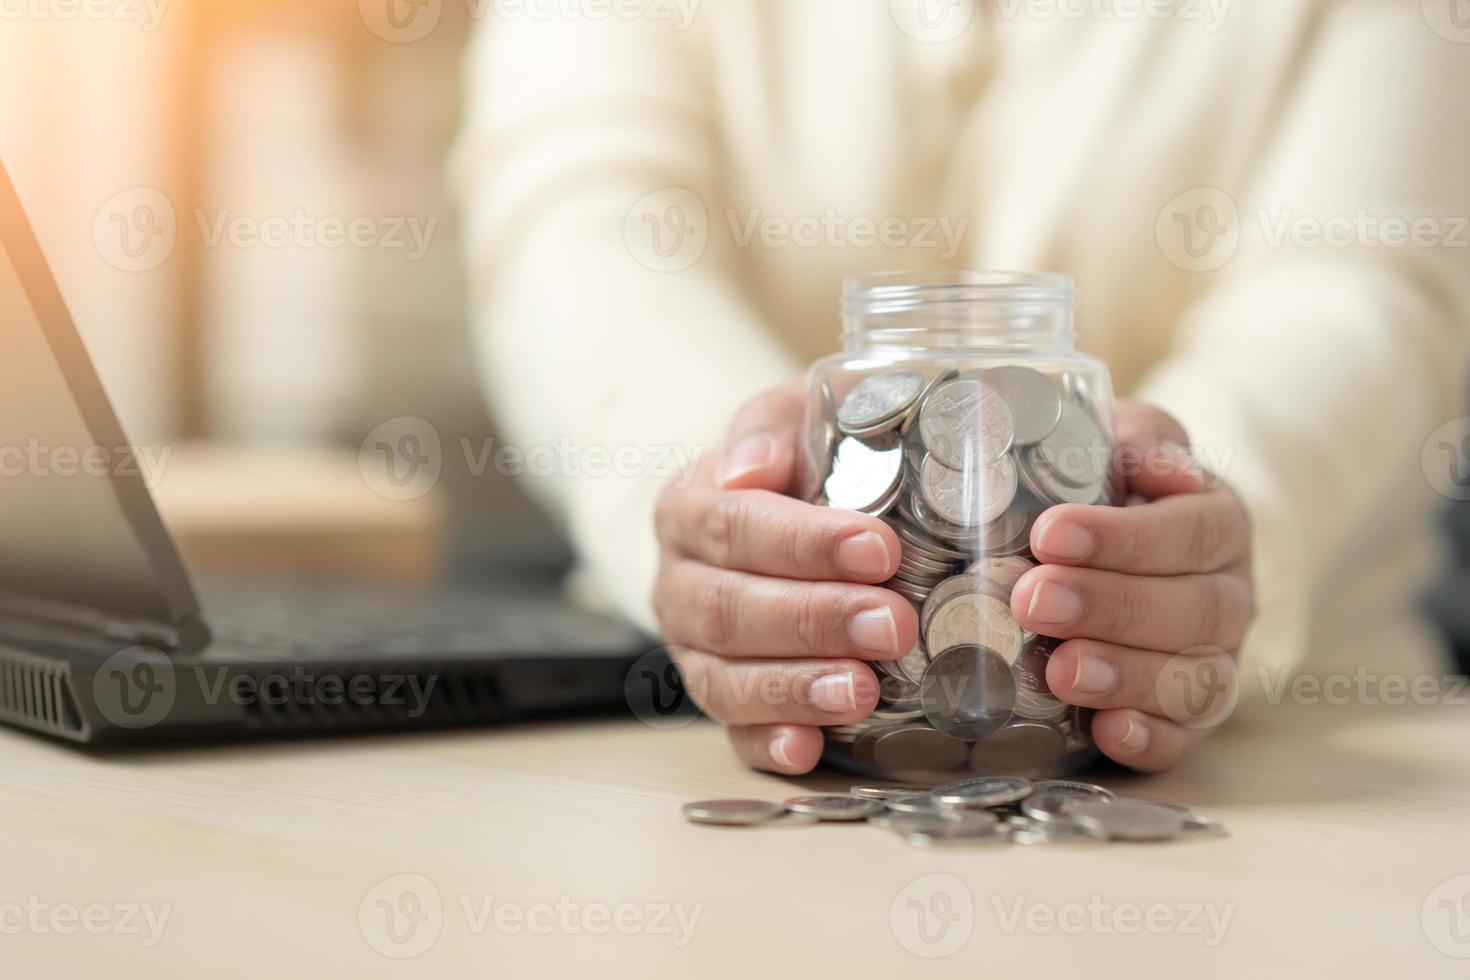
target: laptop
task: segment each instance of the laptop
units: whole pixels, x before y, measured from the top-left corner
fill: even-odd
[[[228,584],[208,593],[208,617],[140,474],[114,457],[128,445],[6,173],[0,165],[0,722],[82,745],[397,729],[504,722],[571,713],[638,710],[629,699],[660,694],[631,673],[637,664],[648,670],[653,641],[622,621],[571,607],[560,599],[555,584],[524,575],[467,583],[422,597],[283,580]],[[652,665],[652,678],[672,677],[663,665]]]

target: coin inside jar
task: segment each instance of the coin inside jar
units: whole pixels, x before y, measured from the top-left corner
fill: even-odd
[[[995,652],[978,646],[968,645],[945,650],[935,657],[921,684],[921,705],[926,718],[935,730],[953,738],[970,740],[983,738],[1002,728],[1011,719],[1015,701],[1015,683],[1009,664]]]
[[[988,592],[962,592],[947,598],[928,620],[923,639],[928,649],[942,651],[963,646],[982,647],[998,655],[1008,667],[1015,662],[1021,653],[1024,641],[1022,630],[1010,612],[1009,603]]]
[[[960,527],[978,529],[1004,514],[1015,499],[1018,487],[1018,474],[1015,464],[1008,455],[991,464],[962,471],[949,468],[932,455],[925,458],[920,468],[920,491],[924,500],[940,518]]]
[[[1054,431],[1036,445],[1027,458],[1035,458],[1038,468],[1054,477],[1057,482],[1076,488],[1091,486],[1106,478],[1111,449],[1101,429],[1087,410],[1077,403],[1070,401],[1064,404],[1060,420]]]
[[[1063,403],[1057,388],[1049,378],[1037,371],[1019,366],[1009,365],[981,370],[979,377],[981,381],[999,393],[1012,410],[1014,422],[1014,440],[1017,445],[1032,445],[1047,437],[1055,430],[1061,419]]]
[[[1104,373],[1079,363],[984,352],[965,365],[966,353],[945,351],[900,354],[885,368],[883,350],[864,350],[836,372],[820,366],[807,390],[820,418],[808,418],[808,441],[815,460],[830,457],[816,502],[880,517],[899,536],[900,556],[884,587],[908,599],[920,616],[919,640],[899,659],[868,661],[879,680],[878,703],[866,719],[830,729],[824,757],[869,779],[941,782],[962,774],[1013,771],[1039,776],[1074,771],[1096,752],[1089,736],[1090,713],[1054,697],[1044,679],[1050,645],[1021,628],[1010,610],[1010,595],[1020,577],[1034,566],[1029,549],[1031,528],[1044,509],[1064,501],[1107,502],[1108,447],[1102,441],[1110,388]]]
[[[816,385],[813,404],[808,406],[807,428],[808,452],[803,455],[798,496],[810,502],[818,499],[823,490],[823,485],[832,465],[838,441],[834,404],[830,386],[825,379],[819,379]]]
[[[977,772],[1012,773],[1031,775],[1050,771],[1066,752],[1066,739],[1060,732],[1048,725],[1030,721],[1017,721],[975,744],[971,749],[970,767]]]
[[[831,475],[825,480],[824,489],[829,503],[832,507],[868,512],[880,507],[892,498],[899,488],[902,465],[901,449],[875,450],[855,438],[844,438],[837,449]]]
[[[913,403],[925,385],[924,377],[915,371],[901,370],[876,374],[865,379],[848,392],[836,414],[838,425],[844,433],[853,434],[864,432],[892,420],[896,422]]]
[[[1014,555],[999,557],[986,557],[972,564],[967,570],[967,574],[983,576],[1002,595],[1008,599],[1019,580],[1026,572],[1038,567],[1036,563],[1022,556]]]
[[[975,378],[959,377],[937,387],[922,406],[918,423],[918,431],[925,447],[940,463],[953,469],[963,469],[977,461],[989,463],[1001,459],[1014,443],[1014,419],[1011,407],[999,393]]]

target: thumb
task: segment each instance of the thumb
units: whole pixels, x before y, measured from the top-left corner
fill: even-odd
[[[1135,494],[1146,499],[1156,499],[1172,495],[1201,492],[1208,486],[1208,476],[1189,453],[1187,433],[1181,424],[1169,414],[1152,406],[1124,399],[1115,406],[1114,423],[1116,445],[1114,457],[1115,478],[1122,484],[1125,496]]]
[[[804,386],[799,378],[762,393],[748,402],[738,411],[730,429],[715,475],[716,485],[726,489],[762,489],[785,493],[793,481],[799,429],[804,417]]]

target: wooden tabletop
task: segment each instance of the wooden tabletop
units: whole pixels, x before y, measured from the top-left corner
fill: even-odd
[[[664,733],[627,720],[465,732],[229,746],[95,756],[14,732],[0,733],[0,962],[6,979],[211,977],[742,977],[1140,977],[1466,977],[1470,934],[1470,713],[1462,706],[1373,708],[1321,706],[1247,708],[1178,770],[1153,779],[1102,774],[1121,793],[1186,804],[1229,825],[1230,837],[1162,845],[990,846],[926,851],[863,824],[717,829],[684,823],[680,803],[719,796],[782,799],[805,789],[848,786],[841,776],[788,780],[742,770],[710,724]]]

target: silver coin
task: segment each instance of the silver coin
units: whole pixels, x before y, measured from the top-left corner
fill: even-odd
[[[983,577],[969,572],[947,578],[936,585],[931,591],[920,612],[921,635],[927,632],[927,624],[940,607],[949,599],[961,594],[979,592],[985,589],[987,584]]]
[[[881,700],[887,705],[901,705],[916,704],[919,696],[919,687],[917,681],[911,680],[902,672],[899,662],[883,661],[869,661],[881,676],[879,680],[879,692]],[[923,662],[927,665],[927,658],[923,657]],[[922,676],[922,668],[919,668],[919,676]]]
[[[857,511],[866,511],[881,505],[899,489],[902,467],[902,450],[875,450],[852,438],[845,438],[839,444],[833,469],[823,487],[830,506]]]
[[[1047,642],[1039,640],[1034,640],[1027,643],[1020,656],[1012,666],[1017,683],[1017,698],[1015,712],[1018,717],[1036,721],[1056,721],[1068,712],[1069,706],[1054,697],[1046,681],[1046,668],[1049,657]]]
[[[1067,713],[1069,706],[1052,695],[1020,689],[1018,684],[1017,702],[1014,710],[1017,718],[1040,722],[1056,723]],[[1065,744],[1064,751],[1070,751],[1072,744],[1066,733],[1058,732]]]
[[[1099,785],[1083,781],[1064,779],[1048,779],[1037,781],[1033,789],[1033,793],[1047,793],[1060,794],[1087,799],[1110,800],[1117,798],[1113,792]]]
[[[1011,407],[999,393],[977,379],[960,377],[939,386],[925,402],[921,410],[917,428],[925,448],[942,464],[953,469],[962,470],[979,463],[989,463],[998,460],[1009,451],[1014,441],[1014,419]]]
[[[1216,837],[1229,835],[1224,825],[1215,819],[1191,814],[1185,818],[1184,831],[1186,836]]]
[[[913,550],[927,557],[940,561],[954,562],[967,560],[969,556],[967,552],[961,551],[917,526],[909,523],[898,517],[884,518],[900,537],[902,547],[906,551]]]
[[[924,643],[929,650],[943,651],[962,646],[985,648],[999,655],[1008,667],[1018,659],[1024,643],[1023,632],[1011,613],[1008,602],[988,592],[963,592],[950,596],[929,618],[924,628]]]
[[[921,463],[919,485],[921,497],[938,517],[958,527],[977,530],[1000,517],[1014,502],[1018,488],[1018,475],[1016,465],[1009,455],[1003,456],[992,464],[963,472],[946,466],[931,454]]]
[[[870,717],[877,721],[888,723],[894,723],[914,721],[920,721],[924,719],[924,714],[916,701],[885,708],[880,708],[875,710]]]
[[[1041,500],[1051,505],[1068,503],[1089,505],[1102,503],[1109,487],[1106,478],[1080,486],[1075,486],[1060,479],[1044,463],[1033,449],[1023,453],[1018,469],[1018,479],[1026,491]]]
[[[1021,845],[1075,844],[1100,844],[1099,840],[1081,829],[1066,825],[1038,825],[1031,827],[1022,827],[1011,828],[1008,833],[1010,842]]]
[[[935,728],[911,726],[885,732],[875,740],[872,747],[873,762],[880,768],[890,773],[944,771],[962,766],[968,761],[969,747],[964,741],[947,736]]]
[[[953,806],[987,808],[1018,802],[1030,794],[1032,785],[1029,779],[1009,776],[981,776],[957,781],[937,787],[931,793],[942,804]]]
[[[921,642],[917,642],[903,657],[894,663],[903,678],[916,686],[921,683],[930,661],[925,648]]]
[[[918,420],[923,406],[928,400],[934,390],[958,376],[958,372],[954,370],[946,370],[935,375],[926,385],[914,402],[907,411],[899,428],[900,433],[906,434],[911,431]]]
[[[1022,813],[1027,817],[1039,823],[1048,824],[1071,824],[1070,809],[1077,803],[1088,798],[1061,793],[1037,791],[1021,805]]]
[[[953,573],[953,562],[937,560],[911,549],[901,553],[899,569],[908,568],[920,573],[931,576],[938,576],[941,580]]]
[[[966,549],[966,558],[976,548],[984,528],[966,528],[951,523],[940,518],[929,509],[921,493],[905,495],[898,505],[898,512],[907,517],[928,533],[949,543],[954,547]]]
[[[970,740],[982,738],[1000,729],[1011,719],[1015,700],[1015,682],[1009,665],[999,654],[981,647],[968,645],[948,649],[935,656],[921,684],[921,703],[926,717],[935,730],[953,738]],[[969,748],[965,747],[963,762],[968,762]]]
[[[941,819],[953,818],[957,814],[952,809],[944,807],[936,799],[927,794],[892,798],[885,801],[889,810],[895,814],[922,816],[931,816]]]
[[[915,605],[921,607],[927,600],[928,592],[926,588],[915,586],[900,579],[894,578],[881,583],[883,587],[902,595]]]
[[[981,811],[966,811],[949,818],[893,816],[889,828],[903,836],[908,843],[915,846],[934,846],[961,843],[997,842],[1006,840],[999,832],[998,820],[991,814]]]
[[[1046,725],[1028,721],[1018,721],[975,743],[971,751],[970,765],[973,771],[991,773],[1010,773],[1035,776],[1053,772],[1067,751],[1066,739],[1059,731]]]
[[[884,801],[896,800],[912,797],[921,797],[926,795],[928,790],[924,787],[905,785],[873,785],[861,784],[852,786],[849,791],[854,796],[865,799]]]
[[[1035,444],[1053,433],[1060,422],[1062,413],[1062,399],[1056,385],[1046,376],[1035,370],[1018,366],[1004,366],[982,370],[980,380],[1000,394],[1012,409],[1014,421],[1014,438],[1017,445]]]
[[[1034,446],[1027,454],[1037,462],[1035,469],[1049,473],[1062,483],[1075,487],[1084,487],[1096,484],[1106,478],[1111,457],[1111,446],[1104,433],[1088,411],[1075,402],[1068,400],[1063,405],[1060,421],[1053,432]]]
[[[682,808],[683,815],[691,822],[715,825],[754,825],[768,823],[786,812],[786,808],[781,805],[767,801],[749,800],[709,800],[685,804]]]
[[[1018,480],[1017,491],[1008,510],[984,528],[982,536],[982,551],[984,555],[1002,557],[1029,554],[1031,529],[1039,518],[1052,504],[1041,500]],[[1023,468],[1017,463],[1018,476]]]
[[[1054,639],[1038,637],[1028,641],[1013,666],[1017,677],[1019,691],[1041,694],[1050,694],[1051,690],[1046,678],[1046,672],[1051,654],[1058,644]]]
[[[981,576],[994,586],[996,590],[1008,600],[1020,578],[1027,572],[1037,567],[1037,563],[1019,555],[985,557],[975,562],[967,569],[967,574]]]
[[[785,801],[786,808],[794,812],[810,814],[823,821],[840,822],[862,820],[885,809],[880,801],[851,796],[831,795],[809,795],[795,797]]]
[[[808,407],[807,428],[807,451],[803,456],[798,496],[809,501],[816,499],[822,492],[823,484],[833,465],[838,438],[832,392],[826,379],[818,379],[812,402]]]
[[[895,484],[891,494],[873,506],[864,509],[861,511],[869,516],[881,518],[896,506],[902,495],[902,476],[900,472],[899,482]]]
[[[791,811],[787,812],[762,825],[762,828],[776,828],[811,825],[819,822],[818,818],[810,814],[799,813]]]
[[[1064,781],[1041,781],[1033,790],[1032,796],[1022,803],[1021,809],[1024,815],[1041,823],[1071,824],[1071,809],[1077,802],[1093,800],[1109,801],[1114,798],[1110,792],[1099,787],[1088,787],[1084,784],[1071,784]]]
[[[1123,799],[1082,801],[1072,805],[1067,816],[1085,831],[1101,839],[1112,840],[1147,841],[1173,839],[1184,833],[1185,818],[1175,810],[1143,801]]]
[[[910,407],[925,385],[924,377],[915,371],[902,370],[886,372],[868,377],[848,392],[837,412],[838,423],[843,432],[870,429],[889,420],[895,420]]]
[[[925,813],[899,812],[893,814],[889,827],[898,833],[915,833],[974,837],[992,834],[997,830],[999,822],[994,815],[982,810],[974,811],[951,810]]]

